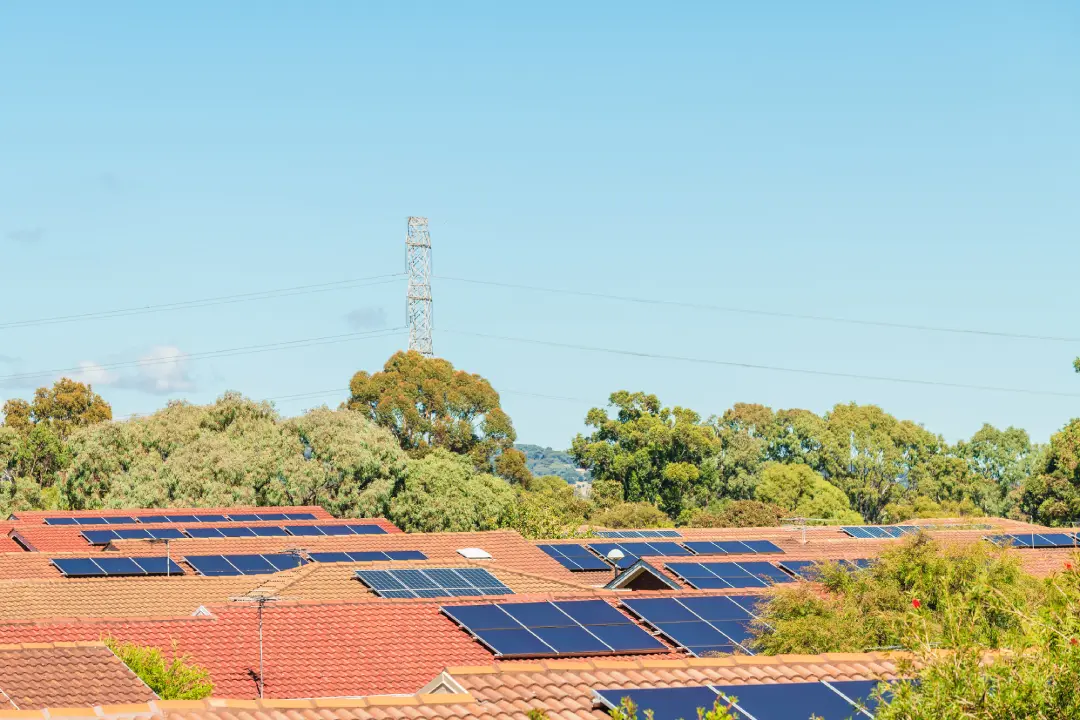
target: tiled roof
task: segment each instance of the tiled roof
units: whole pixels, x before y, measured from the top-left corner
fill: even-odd
[[[17,710],[123,703],[143,703],[156,699],[156,695],[101,642],[84,643],[21,645],[0,645],[0,708]]]
[[[464,692],[396,696],[277,701],[214,700],[187,702],[156,702],[152,704],[85,709],[80,715],[111,720],[126,720],[148,715],[176,720],[231,720],[250,716],[267,720],[387,720],[429,718],[448,720],[522,720],[530,709],[543,709],[552,720],[603,720],[609,715],[592,704],[594,688],[669,687],[698,686],[708,684],[748,684],[848,680],[895,679],[896,659],[880,653],[714,659],[660,660],[655,659],[560,661],[450,667],[437,685],[451,684]]]
[[[44,519],[52,517],[138,517],[147,515],[174,514],[218,514],[272,512],[305,512],[313,514],[319,519],[331,520],[335,518],[321,506],[240,506],[222,507],[181,507],[126,509],[27,511],[17,511],[13,513],[19,525],[44,524]]]
[[[449,664],[492,663],[492,655],[438,611],[440,606],[431,602],[293,603],[268,603],[263,613],[265,687],[266,697],[319,697],[416,692]],[[0,622],[0,643],[98,640],[106,636],[167,649],[175,642],[178,650],[209,670],[218,696],[237,698],[256,698],[259,663],[257,609],[252,602],[210,606],[214,616],[151,620]]]
[[[0,620],[31,620],[57,618],[133,618],[187,616],[203,605],[228,601],[230,597],[242,596],[266,582],[266,576],[213,577],[85,578],[63,578],[54,576],[47,580],[0,580]]]

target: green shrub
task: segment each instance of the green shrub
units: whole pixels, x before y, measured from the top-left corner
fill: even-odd
[[[717,509],[710,508],[699,510],[689,515],[685,523],[688,527],[710,528],[733,527],[778,527],[786,513],[782,508],[772,504],[751,500],[735,500],[727,503]]]
[[[590,523],[598,526],[616,529],[629,528],[639,528],[672,527],[672,521],[665,513],[656,506],[647,502],[636,502],[632,503],[621,503],[595,513],[590,517]]]
[[[109,637],[105,641],[110,650],[118,657],[163,700],[198,700],[211,696],[214,687],[207,670],[189,662],[190,658],[185,655],[178,655],[174,643],[171,661],[167,661],[159,648],[138,645],[128,642],[121,642]]]

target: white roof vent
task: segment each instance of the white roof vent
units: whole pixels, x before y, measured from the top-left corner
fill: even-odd
[[[204,606],[199,606],[192,614],[193,617],[208,616],[213,616],[210,610]]]
[[[470,559],[491,559],[492,557],[490,553],[480,548],[462,548],[457,550],[458,553],[464,557]]]

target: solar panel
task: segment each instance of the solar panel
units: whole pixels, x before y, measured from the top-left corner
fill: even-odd
[[[375,525],[345,524],[325,524],[323,525],[287,525],[283,527],[289,534],[297,536],[336,536],[353,535],[386,534],[385,528]]]
[[[345,526],[351,530],[353,534],[362,535],[388,534],[384,528],[380,526],[372,524],[349,524]]]
[[[185,560],[202,576],[225,576],[269,574],[301,565],[305,562],[294,554],[276,554],[254,555],[216,555],[186,556]]]
[[[638,709],[638,717],[651,717],[655,720],[685,720],[699,717],[697,711],[700,707],[711,711],[719,695],[709,687],[699,687],[607,689],[595,691],[597,695],[608,708],[619,708],[623,698],[629,698]]]
[[[1078,543],[1075,535],[1063,533],[1029,533],[1027,534],[1008,534],[988,536],[986,539],[997,545],[1004,547],[1009,546],[1017,548],[1045,548],[1076,547]]]
[[[442,611],[500,657],[622,654],[666,651],[666,646],[601,599],[580,601],[443,606]]]
[[[356,577],[380,596],[393,598],[412,597],[431,598],[440,597],[508,595],[514,592],[486,570],[478,568],[424,568],[422,569],[356,570]]]
[[[676,530],[605,530],[594,532],[598,537],[611,538],[677,538],[681,537],[681,533]]]
[[[831,561],[801,560],[786,560],[778,563],[779,567],[797,578],[810,581],[820,579],[820,567]],[[870,559],[841,559],[832,561],[847,571],[852,572],[871,567],[874,561]]]
[[[770,553],[784,553],[782,549],[770,541],[766,540],[749,540],[745,541],[688,541],[683,544],[696,554],[747,554]]]
[[[700,657],[726,653],[740,652],[753,654],[746,645],[751,635],[749,627],[754,616],[748,608],[750,598],[738,596],[708,596],[710,597],[654,598],[623,600],[622,605],[653,628],[694,655]]]
[[[416,560],[426,560],[427,556],[423,552],[412,550],[402,551],[369,551],[337,552],[309,552],[309,556],[313,561],[325,563],[344,562],[364,562],[387,561]]]
[[[794,582],[792,578],[773,564],[765,562],[744,562],[737,563],[733,562],[715,563],[668,563],[665,567],[696,589],[714,589],[764,587],[776,583]]]
[[[288,535],[287,531],[282,526],[252,526],[245,528],[248,530],[255,536],[260,537],[284,537]]]
[[[624,553],[624,557],[615,564],[620,569],[626,569],[638,561],[642,555],[659,556],[688,556],[692,554],[678,543],[663,541],[648,542],[594,543],[589,544],[588,548],[605,558],[611,550],[618,549]]]
[[[229,520],[233,522],[254,522],[262,520],[258,514],[248,513],[235,514],[229,513]]]
[[[133,558],[118,556],[111,557],[103,553],[101,557],[91,558],[52,558],[52,563],[67,577],[139,576],[144,575],[184,575],[182,568],[166,557],[137,557]]]
[[[299,513],[284,513],[286,520],[294,521],[311,520],[315,520],[318,518],[312,513],[303,512]]]
[[[735,708],[757,720],[780,720],[812,714],[825,720],[844,720],[861,714],[849,700],[831,687],[828,683],[817,682],[727,686],[712,686],[725,700],[736,697]]]
[[[130,517],[122,516],[110,517],[86,516],[84,517],[67,517],[45,518],[45,524],[58,526],[67,525],[98,525],[121,524],[132,524],[136,521]]]
[[[569,570],[577,572],[584,571],[605,571],[610,569],[609,565],[602,561],[581,544],[543,544],[538,547]]]
[[[893,539],[903,537],[904,535],[917,533],[920,529],[918,526],[902,525],[897,526],[842,526],[840,529],[847,534],[852,537],[863,539]]]

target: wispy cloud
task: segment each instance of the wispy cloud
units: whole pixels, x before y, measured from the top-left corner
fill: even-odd
[[[37,228],[22,228],[10,230],[5,233],[5,238],[9,241],[27,245],[39,243],[45,238],[45,230],[39,227]]]
[[[352,310],[345,316],[346,320],[351,328],[356,331],[372,330],[385,328],[387,324],[386,313],[384,307],[366,306]]]
[[[154,395],[163,395],[179,392],[187,392],[196,390],[196,382],[191,369],[191,358],[180,349],[174,346],[155,346],[138,359],[138,363],[134,368],[115,371],[109,369],[94,361],[84,361],[79,363],[79,370],[73,374],[73,379],[99,387],[110,387],[133,390]]]

